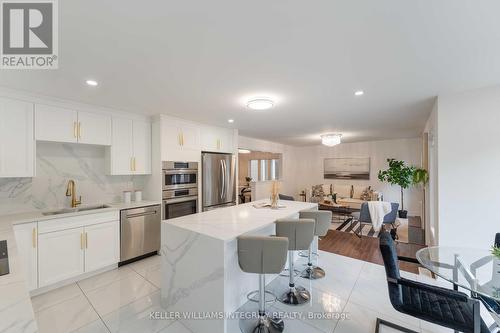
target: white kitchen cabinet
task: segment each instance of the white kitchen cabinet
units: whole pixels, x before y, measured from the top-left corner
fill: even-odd
[[[85,112],[79,111],[78,114],[78,143],[101,145],[111,145],[111,116],[105,115],[89,112]]]
[[[37,104],[35,105],[35,126],[36,140],[45,141],[102,145],[111,145],[111,116],[94,112],[77,111],[59,107]]]
[[[37,247],[38,243],[37,234],[37,222],[32,222],[16,225],[14,225],[14,230],[17,246],[19,252],[27,286],[30,291],[38,288],[38,251]]]
[[[85,236],[85,271],[90,272],[117,263],[120,258],[119,220],[110,222],[87,226],[84,228]]]
[[[38,257],[39,261],[38,270],[39,287],[47,286],[79,275],[85,273],[85,265],[84,258],[85,254],[84,241],[84,227],[76,228],[48,233],[38,234]]]
[[[202,149],[204,151],[212,152],[233,153],[233,131],[230,129],[220,128],[216,127],[204,126],[201,131],[201,135]]]
[[[151,123],[146,121],[139,121],[137,120],[133,122],[133,154],[134,174],[151,174]]]
[[[34,177],[35,150],[33,127],[33,104],[21,101],[3,98],[0,98],[0,177]]]
[[[112,144],[109,150],[108,157],[108,164],[109,174],[116,175],[151,174],[151,124],[150,122],[120,117],[112,117]]]
[[[78,112],[73,110],[52,106],[37,104],[35,106],[35,134],[36,140],[43,141],[47,141],[71,143],[76,143],[78,140]]]
[[[194,156],[193,154],[198,155],[201,150],[200,139],[200,128],[195,124],[168,117],[161,117],[161,156],[162,160],[179,161],[186,160],[186,156]]]
[[[180,122],[179,125],[179,129],[181,137],[182,148],[186,150],[200,150],[200,132],[199,127],[193,124],[188,123],[184,123]]]
[[[133,121],[132,119],[117,117],[113,117],[112,122],[112,143],[109,154],[109,159],[108,163],[109,167],[109,173],[112,175],[128,175],[133,173]]]

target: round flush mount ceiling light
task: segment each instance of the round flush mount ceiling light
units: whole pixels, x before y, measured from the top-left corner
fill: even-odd
[[[274,101],[268,98],[256,98],[248,101],[246,105],[249,108],[253,110],[266,110],[272,108],[274,105]]]
[[[341,139],[342,135],[340,134],[323,134],[325,135],[321,135],[321,140],[323,145],[327,146],[332,147],[341,143]]]
[[[364,91],[360,90],[358,90],[354,92],[355,97],[356,96],[360,96],[364,95]]]
[[[247,149],[238,149],[238,153],[243,154],[247,154],[251,153],[251,151]]]
[[[228,119],[228,121],[227,119],[228,123],[234,123],[234,119]]]
[[[85,83],[90,86],[97,86],[98,84],[98,82],[94,80],[88,79],[90,80],[86,80]]]

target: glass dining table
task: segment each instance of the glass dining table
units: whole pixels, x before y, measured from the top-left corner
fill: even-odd
[[[453,284],[455,290],[462,288],[470,291],[471,297],[480,299],[491,314],[498,326],[500,326],[500,258],[493,256],[489,250],[485,249],[479,249],[452,247],[435,246],[421,249],[416,253],[416,257],[420,264],[439,277]]]

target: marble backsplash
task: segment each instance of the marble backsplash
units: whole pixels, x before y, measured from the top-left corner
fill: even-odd
[[[148,176],[112,176],[106,175],[105,155],[105,148],[100,146],[37,142],[36,176],[32,178],[0,178],[0,215],[21,212],[37,210],[47,210],[70,206],[71,198],[65,196],[68,179],[73,179],[76,183],[77,196],[82,196],[82,205],[88,205],[102,203],[108,203],[121,201],[123,191],[127,190],[142,189]]]

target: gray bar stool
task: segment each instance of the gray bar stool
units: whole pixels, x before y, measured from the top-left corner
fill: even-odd
[[[275,222],[276,224],[276,236],[281,237],[287,237],[289,242],[288,246],[289,268],[289,272],[294,272],[293,251],[305,250],[309,248],[314,236],[314,231],[315,221],[312,219],[282,219]],[[280,296],[278,296],[278,300],[283,303],[291,305],[298,305],[306,303],[310,300],[310,292],[303,287],[295,285],[295,278],[294,274],[289,274],[289,289]]]
[[[322,237],[326,235],[328,231],[331,224],[332,218],[332,212],[323,210],[310,209],[299,212],[299,217],[302,218],[312,219],[315,220],[315,224],[314,237]],[[325,271],[321,268],[312,264],[312,244],[310,244],[308,252],[308,261],[306,270],[303,271],[301,275],[303,278],[312,279],[319,279],[325,277]]]
[[[259,274],[259,307],[258,318],[241,319],[239,324],[240,328],[243,333],[272,333],[283,332],[284,324],[282,319],[269,316],[266,312],[265,307],[265,274],[277,274],[281,272],[285,265],[287,256],[288,244],[288,239],[284,237],[246,236],[240,236],[237,241],[239,265],[243,272]]]

